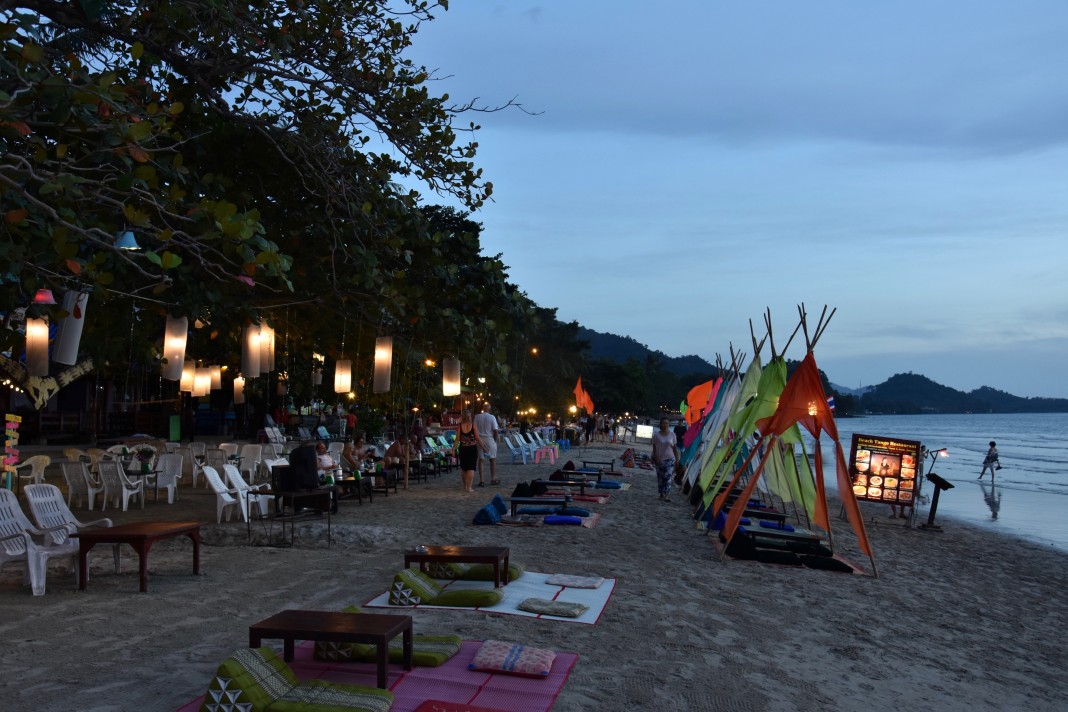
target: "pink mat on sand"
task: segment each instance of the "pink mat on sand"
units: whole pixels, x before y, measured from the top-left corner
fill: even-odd
[[[546,712],[551,709],[578,659],[578,654],[558,652],[547,678],[532,678],[472,671],[467,668],[481,645],[481,641],[464,641],[459,652],[440,667],[416,667],[406,672],[400,664],[389,665],[388,685],[395,698],[390,712],[412,712],[427,700],[437,700],[458,705],[467,705],[513,712]],[[376,666],[370,663],[346,663],[317,661],[312,657],[313,643],[305,642],[296,646],[294,659],[289,665],[299,680],[315,679],[376,687]],[[178,708],[178,712],[197,712],[203,700],[201,696]]]

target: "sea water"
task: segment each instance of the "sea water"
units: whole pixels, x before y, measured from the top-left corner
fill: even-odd
[[[940,493],[935,523],[948,528],[957,519],[1068,551],[1068,413],[1043,414],[883,415],[836,419],[840,441],[848,459],[852,433],[920,441],[929,450],[948,449],[948,457],[924,460],[924,474],[933,471],[955,486]],[[1002,467],[992,483],[989,473],[981,480],[977,479],[982,469],[982,462],[991,440],[996,441]],[[825,433],[821,441],[828,487],[833,487],[833,447]],[[922,491],[928,504],[918,504],[918,523],[926,522],[934,486],[925,480]],[[879,513],[881,505],[865,504],[865,513]]]

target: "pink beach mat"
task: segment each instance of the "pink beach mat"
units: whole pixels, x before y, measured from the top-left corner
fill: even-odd
[[[440,667],[417,667],[405,672],[402,665],[389,665],[388,689],[396,696],[390,712],[413,712],[429,700],[445,703],[441,709],[463,710],[465,706],[517,712],[546,712],[551,709],[578,659],[576,653],[558,652],[548,676],[543,679],[473,671],[467,669],[481,645],[481,641],[464,641],[459,652]],[[376,687],[376,666],[370,663],[328,662],[315,660],[312,655],[313,643],[305,642],[297,646],[290,667],[300,680],[314,679],[372,687]],[[178,712],[197,712],[203,700],[201,696],[178,708]]]

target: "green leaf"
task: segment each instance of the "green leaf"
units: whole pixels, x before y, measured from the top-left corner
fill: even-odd
[[[182,262],[182,258],[179,256],[169,251],[165,251],[162,256],[161,260],[163,269],[172,269],[178,267]]]
[[[131,54],[132,58],[136,60],[141,58],[144,52],[144,48],[141,42],[137,41],[132,45],[131,50]]]
[[[162,262],[161,258],[158,254],[153,251],[146,251],[144,254],[147,259],[154,264],[158,266],[162,266]]]

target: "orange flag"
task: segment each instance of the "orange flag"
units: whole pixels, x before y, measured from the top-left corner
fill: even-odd
[[[588,398],[582,386],[581,376],[579,376],[575,387],[573,393],[575,397],[576,407],[581,408],[585,407],[586,399]]]
[[[588,413],[593,413],[595,410],[594,403],[588,393],[583,389],[584,402]]]

